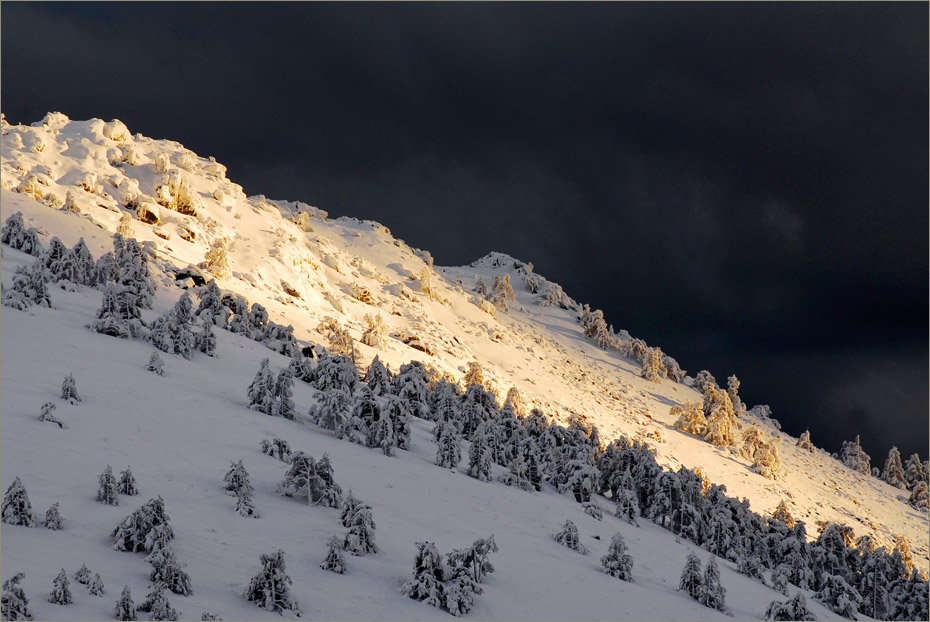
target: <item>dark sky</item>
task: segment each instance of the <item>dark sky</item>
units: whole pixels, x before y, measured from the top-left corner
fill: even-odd
[[[676,357],[689,373],[709,369],[721,384],[736,372],[747,404],[767,403],[793,436],[810,427],[814,443],[833,451],[857,433],[879,467],[892,445],[927,458],[928,437],[928,3],[520,4],[112,3],[2,4],[2,109],[11,123],[32,123],[53,109],[75,118],[120,118],[135,133],[178,141],[203,156],[214,155],[247,193],[307,202],[339,215],[378,220],[412,245],[430,250],[440,265],[464,264],[496,249],[527,261],[581,302],[603,309],[608,321]]]

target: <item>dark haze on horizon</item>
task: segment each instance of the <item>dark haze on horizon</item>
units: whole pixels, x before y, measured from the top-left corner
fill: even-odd
[[[74,3],[4,3],[2,7],[2,109],[10,123],[33,123],[54,109],[75,119],[120,118],[132,132],[172,140],[228,166],[228,176],[250,194],[304,201],[338,215],[377,220],[413,246],[428,249],[440,265],[464,265],[494,249],[533,263],[537,272],[562,285],[570,296],[603,310],[607,321],[675,357],[691,375],[707,368],[722,386],[735,372],[746,405],[766,404],[794,437],[809,427],[813,443],[834,453],[857,434],[878,468],[892,445],[926,459],[928,443],[928,5],[924,3],[362,3]]]

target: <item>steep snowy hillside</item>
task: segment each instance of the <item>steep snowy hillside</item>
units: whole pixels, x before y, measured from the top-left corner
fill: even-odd
[[[142,555],[113,551],[109,535],[120,520],[151,497],[162,496],[175,534],[171,546],[193,580],[192,596],[168,595],[185,620],[210,610],[228,619],[261,619],[268,614],[240,596],[260,567],[259,556],[282,548],[304,617],[322,619],[433,619],[447,614],[399,594],[411,571],[418,541],[434,541],[442,554],[494,533],[499,549],[470,616],[479,619],[725,619],[677,590],[686,555],[694,549],[706,566],[708,551],[642,517],[637,528],[613,516],[615,499],[594,496],[605,515],[601,522],[584,513],[572,494],[544,481],[538,493],[497,482],[509,469],[494,463],[491,483],[467,476],[471,443],[462,440],[463,463],[452,469],[436,467],[435,422],[412,418],[409,449],[395,448],[393,458],[336,436],[312,417],[329,395],[316,383],[295,382],[295,418],[269,417],[248,408],[247,390],[265,357],[275,373],[291,364],[295,343],[347,349],[363,374],[376,356],[395,374],[413,359],[424,363],[432,379],[460,383],[476,361],[498,409],[513,386],[522,398],[524,415],[537,408],[554,422],[588,432],[595,425],[602,445],[621,436],[652,446],[659,468],[696,470],[760,514],[772,514],[781,501],[814,540],[819,524],[842,523],[891,551],[903,534],[921,571],[928,569],[927,514],[907,505],[907,492],[848,469],[823,451],[802,449],[771,420],[737,407],[736,448],[720,447],[676,428],[673,407],[706,401],[690,382],[640,376],[649,348],[622,332],[599,332],[590,312],[519,260],[496,253],[465,267],[434,267],[429,253],[411,248],[378,223],[339,218],[303,203],[246,196],[214,160],[201,158],[176,143],[132,135],[119,121],[72,121],[54,112],[32,127],[3,125],[0,203],[3,223],[17,211],[45,249],[55,236],[69,249],[82,239],[95,259],[114,249],[114,232],[139,241],[157,291],[140,318],[153,333],[156,319],[189,293],[195,307],[207,294],[200,278],[214,279],[232,309],[251,307],[252,334],[215,329],[216,357],[164,355],[164,378],[145,370],[153,345],[142,338],[116,339],[87,329],[101,306],[102,287],[49,284],[52,307],[2,308],[2,488],[21,478],[39,517],[53,502],[61,504],[63,531],[2,525],[3,581],[25,570],[24,586],[37,619],[108,619],[124,582],[138,605],[148,591],[148,566]],[[289,465],[261,453],[260,440],[275,436],[318,459],[328,453],[339,485],[372,506],[378,554],[349,558],[345,577],[320,570],[329,535],[345,533],[337,511],[274,494]],[[788,599],[758,580],[736,573],[736,560],[718,559],[729,608],[737,619],[762,618],[770,601]],[[45,600],[61,567],[70,575],[83,563],[100,574],[108,592],[100,600],[72,581],[75,604],[60,607]],[[251,475],[258,520],[243,518],[222,488],[223,473],[241,459]],[[108,463],[117,473],[131,464],[142,496],[120,496],[116,508],[96,501],[97,479]],[[634,561],[632,584],[601,574],[599,560],[616,532],[622,532]],[[781,467],[775,480],[763,477],[739,447],[754,428],[764,443],[776,445]],[[36,257],[3,245],[2,284],[9,292],[17,269],[31,266]],[[568,518],[578,525],[588,557],[561,547],[550,538]],[[74,406],[58,399],[61,380],[73,372],[82,401]],[[67,427],[36,420],[47,401]],[[817,619],[835,619],[837,615],[809,598]],[[374,401],[385,410],[393,399],[383,395]],[[664,374],[674,375],[674,361],[663,361]]]

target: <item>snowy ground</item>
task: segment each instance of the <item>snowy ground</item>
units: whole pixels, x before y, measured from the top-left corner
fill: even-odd
[[[263,554],[282,548],[306,619],[438,619],[448,614],[398,594],[411,569],[417,540],[434,541],[443,553],[494,533],[501,550],[491,558],[496,568],[469,618],[527,620],[726,619],[675,590],[690,544],[643,520],[639,529],[611,517],[612,503],[602,498],[603,523],[583,514],[578,504],[550,488],[531,494],[434,466],[429,423],[416,422],[412,449],[393,458],[334,438],[313,425],[265,416],[246,409],[245,390],[265,356],[277,370],[288,359],[240,336],[217,330],[218,356],[187,360],[165,355],[168,373],[163,379],[143,370],[152,346],[94,334],[86,329],[100,303],[100,292],[84,288],[74,293],[52,288],[54,309],[2,310],[0,328],[2,400],[0,483],[4,490],[19,475],[38,515],[58,501],[66,524],[61,532],[2,525],[2,579],[25,570],[25,588],[37,619],[108,619],[124,582],[138,604],[148,590],[144,556],[113,551],[107,537],[118,521],[155,494],[163,497],[177,537],[172,546],[194,581],[194,595],[169,597],[184,619],[199,619],[201,611],[213,611],[227,619],[264,619],[268,615],[240,597]],[[784,499],[816,536],[816,520],[844,521],[859,535],[873,533],[886,544],[899,532],[909,539],[920,568],[927,569],[927,517],[898,500],[899,490],[853,473],[824,454],[797,450],[792,439],[767,426],[765,432],[782,439],[779,450],[787,476],[776,483],[753,473],[743,459],[673,429],[669,407],[700,396],[684,384],[643,381],[636,364],[585,339],[572,311],[535,305],[511,268],[516,304],[493,317],[474,304],[473,283],[510,268],[490,266],[433,269],[431,297],[415,277],[427,266],[422,257],[377,223],[326,219],[310,206],[246,197],[215,163],[198,158],[175,143],[125,135],[100,121],[74,122],[52,116],[44,126],[17,129],[4,135],[0,200],[3,221],[16,210],[48,240],[56,234],[69,248],[82,236],[96,258],[108,249],[129,193],[152,197],[161,178],[154,168],[157,155],[165,152],[198,197],[198,217],[160,209],[161,225],[132,222],[136,239],[156,243],[160,268],[200,263],[213,240],[228,239],[233,274],[217,283],[267,307],[273,321],[293,325],[299,340],[324,343],[315,328],[324,316],[335,316],[359,339],[365,314],[380,313],[393,336],[381,352],[358,344],[365,365],[376,353],[394,369],[415,358],[460,378],[468,361],[479,360],[501,393],[516,385],[527,401],[562,421],[572,412],[584,414],[608,441],[621,433],[649,440],[663,465],[697,467],[763,513]],[[319,569],[329,535],[344,533],[336,510],[310,506],[273,493],[287,466],[259,452],[261,438],[285,437],[295,449],[332,457],[337,483],[374,507],[379,554],[350,560],[349,574],[341,577]],[[760,619],[771,600],[785,598],[718,559],[735,619]],[[63,607],[45,602],[53,578],[63,566],[71,574],[83,563],[102,576],[108,594],[98,599],[72,581],[76,604]],[[241,459],[251,475],[261,519],[240,518],[220,482],[230,462]],[[96,479],[108,463],[118,472],[130,464],[143,493],[112,507],[95,502]],[[600,574],[598,561],[614,532],[622,532],[635,560],[633,585]],[[31,171],[45,176],[44,189],[63,200],[71,189],[83,214],[66,213],[14,191]],[[582,557],[549,538],[567,517],[576,522],[592,554]],[[162,281],[152,319],[173,304],[183,291],[157,270]],[[74,373],[83,402],[72,407],[57,398],[63,376]],[[15,267],[33,259],[4,246],[1,281],[8,286]],[[40,405],[53,400],[68,429],[36,421]],[[298,382],[294,396],[300,413],[308,412],[311,390]],[[399,334],[419,336],[434,353],[430,356],[404,344]],[[373,296],[372,305],[351,297],[351,286],[365,286]],[[131,143],[136,165],[110,165]],[[303,229],[289,220],[302,211],[312,214]],[[837,617],[811,601],[820,620]],[[299,292],[299,298],[286,294],[282,281]]]

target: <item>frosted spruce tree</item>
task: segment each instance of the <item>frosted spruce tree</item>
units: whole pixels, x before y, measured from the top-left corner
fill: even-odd
[[[903,466],[898,448],[893,446],[889,451],[882,473],[882,479],[889,484],[898,488],[903,489],[907,489],[907,483]]]
[[[811,622],[817,619],[809,610],[804,595],[799,593],[788,601],[772,601],[767,608],[764,620],[769,621],[796,621]]]
[[[108,505],[119,505],[118,494],[118,482],[113,474],[111,466],[107,465],[103,473],[99,476],[98,483],[97,500]]]
[[[262,453],[268,455],[288,464],[291,462],[291,449],[289,443],[283,439],[275,437],[271,440],[263,439],[260,444]]]
[[[469,452],[469,457],[468,474],[472,477],[486,482],[491,480],[491,476],[492,450],[485,423],[481,423],[475,431],[472,437]]]
[[[139,495],[139,492],[136,480],[129,466],[125,471],[121,471],[119,480],[117,483],[117,489],[119,493],[131,496]]]
[[[369,388],[373,396],[384,396],[390,394],[393,380],[389,371],[380,360],[377,354],[369,366],[363,381]]]
[[[443,606],[446,574],[444,564],[435,544],[428,542],[416,542],[417,552],[415,557],[413,575],[406,580],[401,589],[401,594],[405,595],[412,599],[423,602],[438,608]]]
[[[578,530],[575,524],[570,520],[566,520],[561,529],[556,533],[552,535],[553,539],[564,546],[584,555],[588,553],[587,548],[580,542],[580,538]]]
[[[361,556],[371,553],[377,553],[378,549],[375,543],[375,538],[374,534],[375,524],[369,507],[365,505],[359,505],[348,519],[348,531],[343,541],[342,549],[355,556]]]
[[[105,593],[105,588],[102,580],[99,573],[95,573],[94,577],[90,582],[88,586],[89,594],[95,596],[100,596],[102,597]]]
[[[812,453],[816,451],[816,449],[812,443],[810,439],[810,430],[806,430],[799,438],[796,445]]]
[[[128,585],[124,585],[121,595],[116,604],[115,609],[113,614],[116,620],[123,621],[133,621],[137,620],[135,605],[131,596],[131,591]]]
[[[339,574],[344,574],[348,568],[342,547],[344,541],[335,535],[330,537],[327,543],[328,551],[324,560],[320,565],[321,569],[330,571]]]
[[[16,477],[5,493],[0,508],[3,522],[12,525],[19,525],[29,527],[36,527],[36,521],[26,489],[18,477]]]
[[[38,261],[31,267],[18,266],[14,272],[11,288],[4,292],[2,300],[3,305],[19,310],[24,310],[34,305],[51,308],[52,306],[48,288],[48,281],[42,264]]]
[[[263,567],[261,571],[251,579],[250,583],[244,594],[247,600],[255,602],[268,612],[278,612],[289,611],[298,616],[300,615],[299,603],[290,595],[291,578],[287,575],[283,550],[278,550],[271,554],[263,554],[259,557]]]
[[[96,314],[96,318],[88,327],[95,332],[119,338],[139,337],[142,333],[141,310],[138,297],[127,287],[110,282],[105,285],[103,290],[101,307]]]
[[[248,389],[249,408],[267,414],[271,414],[274,407],[275,399],[275,390],[276,380],[274,374],[269,368],[269,358],[263,358],[260,364],[260,368],[253,380]]]
[[[53,582],[52,590],[48,598],[49,603],[63,605],[68,605],[73,603],[73,598],[70,589],[70,582],[64,569],[61,569],[60,573],[56,577]]]
[[[152,324],[148,338],[155,347],[164,352],[171,354],[178,354],[188,360],[192,359],[196,348],[196,336],[194,332],[195,320],[193,313],[193,305],[189,293],[185,291],[173,308],[155,320]]]
[[[459,437],[453,426],[447,425],[442,427],[438,442],[438,447],[435,462],[438,466],[451,469],[457,466],[461,460],[461,452],[459,444]]]
[[[289,369],[282,369],[278,374],[273,387],[272,398],[273,400],[270,414],[283,417],[287,419],[294,420],[296,416],[296,411],[293,399],[293,379]]]
[[[249,481],[249,477],[241,459],[237,462],[232,462],[230,467],[224,476],[224,488],[227,495],[236,496],[237,492],[243,485]]]
[[[631,571],[633,564],[632,558],[627,552],[627,548],[622,536],[619,532],[613,536],[606,555],[601,557],[601,565],[604,572],[612,576],[625,581],[633,582]]]
[[[210,357],[214,357],[216,350],[216,337],[212,330],[212,325],[205,321],[202,325],[200,331],[195,334],[195,349]]]
[[[78,394],[76,387],[76,383],[73,374],[69,374],[64,378],[61,389],[61,399],[67,401],[72,404],[75,404],[81,402],[81,398]]]
[[[89,585],[92,577],[90,571],[83,562],[81,567],[73,576],[74,580],[83,585]]]
[[[665,371],[662,362],[662,358],[663,354],[660,348],[654,347],[652,348],[647,348],[644,355],[640,373],[641,377],[653,382],[660,382],[665,375]]]
[[[726,613],[727,611],[725,604],[725,589],[721,584],[719,570],[716,563],[715,558],[711,556],[706,567],[704,577],[702,592],[699,601],[705,606]]]
[[[840,461],[846,466],[852,470],[865,475],[871,475],[870,457],[861,447],[859,434],[854,441],[844,441],[839,456]]]
[[[220,279],[229,276],[231,270],[228,257],[228,248],[225,240],[221,239],[217,239],[211,246],[205,255],[204,269],[213,274]]]
[[[814,595],[814,599],[820,602],[825,606],[839,615],[851,620],[856,620],[857,609],[863,599],[856,589],[849,585],[843,577],[834,574],[824,573],[821,583],[821,587]]]
[[[55,501],[46,512],[45,516],[44,525],[47,529],[54,530],[58,530],[62,529],[63,523],[63,519],[60,513],[59,507],[59,503]]]
[[[700,601],[703,593],[704,585],[704,578],[699,558],[692,551],[688,556],[680,578],[679,587],[679,591],[684,591],[693,599]]]
[[[25,620],[34,620],[33,615],[28,606],[29,602],[20,583],[25,577],[25,573],[18,573],[3,583],[0,598],[0,617],[4,620],[16,621]]]
[[[179,618],[179,613],[171,605],[164,593],[164,584],[156,583],[144,600],[137,608],[137,610],[149,613],[149,620],[156,621],[177,621]]]
[[[222,329],[227,329],[231,312],[227,306],[223,304],[222,295],[215,281],[212,278],[200,292],[199,303],[194,313],[204,323],[208,323],[216,326]]]
[[[154,583],[160,584],[175,594],[186,596],[192,594],[192,589],[190,576],[183,568],[170,548],[165,547],[153,552],[146,560],[153,566],[148,578]]]
[[[170,525],[169,518],[165,511],[163,498],[159,497],[152,499],[123,519],[111,534],[114,544],[114,549],[121,551],[153,551],[166,545],[168,541],[174,537],[173,530]]]
[[[153,351],[147,364],[145,369],[159,376],[165,376],[164,362],[157,350]]]
[[[364,317],[366,327],[361,338],[361,342],[366,345],[379,350],[384,348],[386,328],[382,318],[380,314],[375,315],[367,314]]]
[[[54,416],[54,412],[56,409],[56,405],[52,402],[46,402],[41,408],[38,420],[42,422],[49,422],[57,425],[63,429],[66,427],[63,421]]]

